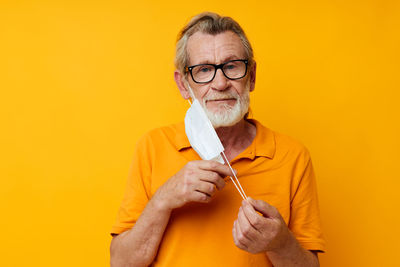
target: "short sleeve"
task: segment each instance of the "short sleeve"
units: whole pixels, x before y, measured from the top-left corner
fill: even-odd
[[[151,142],[149,136],[145,136],[141,138],[136,146],[134,153],[133,158],[128,177],[126,189],[121,205],[117,214],[116,222],[111,230],[111,234],[119,234],[132,228],[150,199],[151,168],[151,160],[152,156],[151,149]]]
[[[291,200],[291,213],[289,223],[289,228],[303,248],[323,252],[325,251],[325,241],[322,233],[320,215],[318,201],[316,180],[311,159],[307,150],[301,155],[301,159],[297,162],[300,165],[298,169],[299,173],[295,179],[296,186],[294,188]]]

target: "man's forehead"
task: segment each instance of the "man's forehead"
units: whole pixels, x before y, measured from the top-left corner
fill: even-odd
[[[236,59],[241,59],[245,58],[245,50],[241,40],[238,35],[231,31],[228,31],[214,35],[209,34],[201,32],[197,32],[188,38],[187,48],[189,57],[189,64],[191,65],[195,64],[212,63],[218,64],[229,60]]]

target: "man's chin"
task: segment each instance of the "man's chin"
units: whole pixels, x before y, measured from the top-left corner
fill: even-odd
[[[235,103],[237,104],[232,107],[229,105],[219,105],[218,108],[213,109],[206,106],[204,108],[206,113],[212,124],[214,128],[226,127],[230,127],[236,125],[244,116],[241,111],[241,107],[239,103]]]
[[[210,113],[215,114],[215,116],[227,116],[233,110],[235,106],[233,106],[225,104],[221,104],[219,105],[212,106],[208,105],[206,106],[206,110]]]
[[[206,104],[207,109],[213,112],[222,112],[231,109],[233,109],[237,103],[237,100],[235,99],[229,99],[225,100],[221,100],[215,101],[208,100],[210,101],[206,101],[205,106]]]
[[[238,123],[241,119],[238,115],[234,116],[232,114],[216,113],[213,114],[208,116],[214,128],[226,127],[230,127],[233,126]]]

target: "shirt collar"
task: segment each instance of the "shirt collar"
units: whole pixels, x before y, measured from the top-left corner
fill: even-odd
[[[255,119],[246,119],[251,123],[256,126],[256,135],[251,145],[238,155],[235,159],[242,158],[248,158],[253,160],[256,157],[266,157],[272,159],[274,156],[276,148],[275,136],[273,131],[263,125]],[[175,141],[175,146],[178,151],[191,147],[190,143],[186,135],[184,123],[183,122],[176,125],[177,129],[176,128]]]
[[[256,135],[251,145],[245,149],[242,153],[238,155],[239,158],[244,157],[249,158],[253,160],[256,157],[266,157],[272,159],[274,156],[276,148],[275,136],[272,130],[262,125],[261,123],[254,119],[246,119],[251,123],[256,126]]]

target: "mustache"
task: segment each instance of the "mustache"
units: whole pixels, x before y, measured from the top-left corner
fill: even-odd
[[[233,99],[234,99],[238,100],[240,97],[237,93],[233,92],[219,93],[214,92],[209,94],[203,98],[203,101],[216,100]]]

